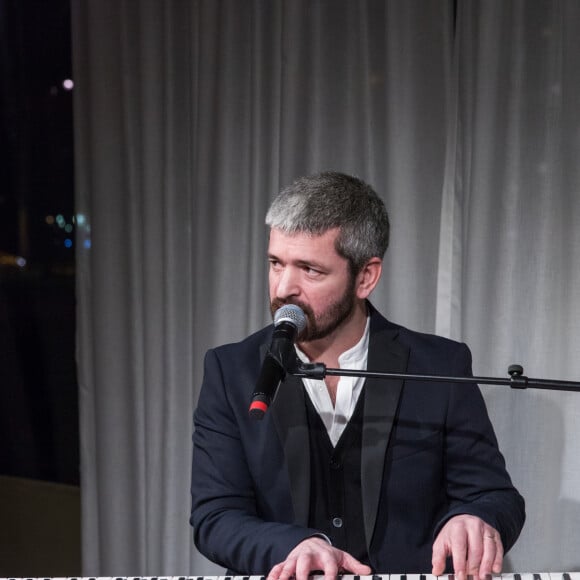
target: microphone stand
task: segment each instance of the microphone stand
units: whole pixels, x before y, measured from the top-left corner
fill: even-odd
[[[328,376],[352,376],[369,378],[392,379],[420,381],[488,384],[493,385],[508,385],[512,388],[521,389],[532,388],[576,392],[580,392],[580,384],[569,381],[537,379],[529,378],[523,374],[523,366],[514,363],[508,367],[509,378],[479,377],[454,377],[435,375],[378,372],[331,368],[327,368],[324,363],[300,363],[292,370],[287,371],[294,376],[321,380]]]

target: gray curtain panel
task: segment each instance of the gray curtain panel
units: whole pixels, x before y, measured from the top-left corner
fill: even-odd
[[[208,347],[242,338],[268,322],[265,210],[279,189],[300,175],[330,169],[353,173],[373,184],[390,210],[393,229],[382,281],[372,300],[393,321],[468,342],[473,349],[475,374],[504,377],[509,363],[522,363],[530,377],[580,380],[580,4],[575,0],[545,1],[347,0],[77,0],[72,3],[75,86],[76,203],[78,216],[78,360],[80,395],[84,574],[88,576],[218,574],[223,572],[194,551],[188,522],[192,415],[201,381],[203,356]],[[580,394],[484,386],[483,391],[513,479],[527,500],[528,520],[520,540],[505,562],[508,572],[580,570],[580,432]]]

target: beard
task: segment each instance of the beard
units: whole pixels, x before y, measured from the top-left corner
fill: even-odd
[[[274,316],[276,311],[281,307],[287,304],[294,304],[303,310],[307,320],[307,324],[305,328],[298,338],[300,342],[307,342],[320,339],[325,338],[331,334],[336,330],[353,314],[355,302],[355,295],[354,291],[355,283],[355,277],[350,275],[348,285],[343,294],[335,301],[329,305],[320,313],[316,316],[310,306],[298,300],[283,300],[275,299],[271,301],[270,307],[272,316]]]

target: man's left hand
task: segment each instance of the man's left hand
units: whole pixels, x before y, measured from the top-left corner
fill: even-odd
[[[454,572],[457,580],[465,580],[467,575],[472,575],[483,580],[492,573],[499,574],[502,568],[504,551],[500,535],[498,531],[479,518],[474,516],[463,514],[449,519],[440,531],[433,545],[432,560],[432,574],[438,576],[444,573],[446,559],[449,555],[452,559]]]

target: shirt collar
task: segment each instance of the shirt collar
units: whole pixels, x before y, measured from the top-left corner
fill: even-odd
[[[339,367],[356,368],[366,367],[370,334],[370,316],[367,315],[365,327],[363,334],[358,342],[352,347],[341,354],[338,358]],[[304,362],[311,362],[305,353],[295,344],[298,357]]]

